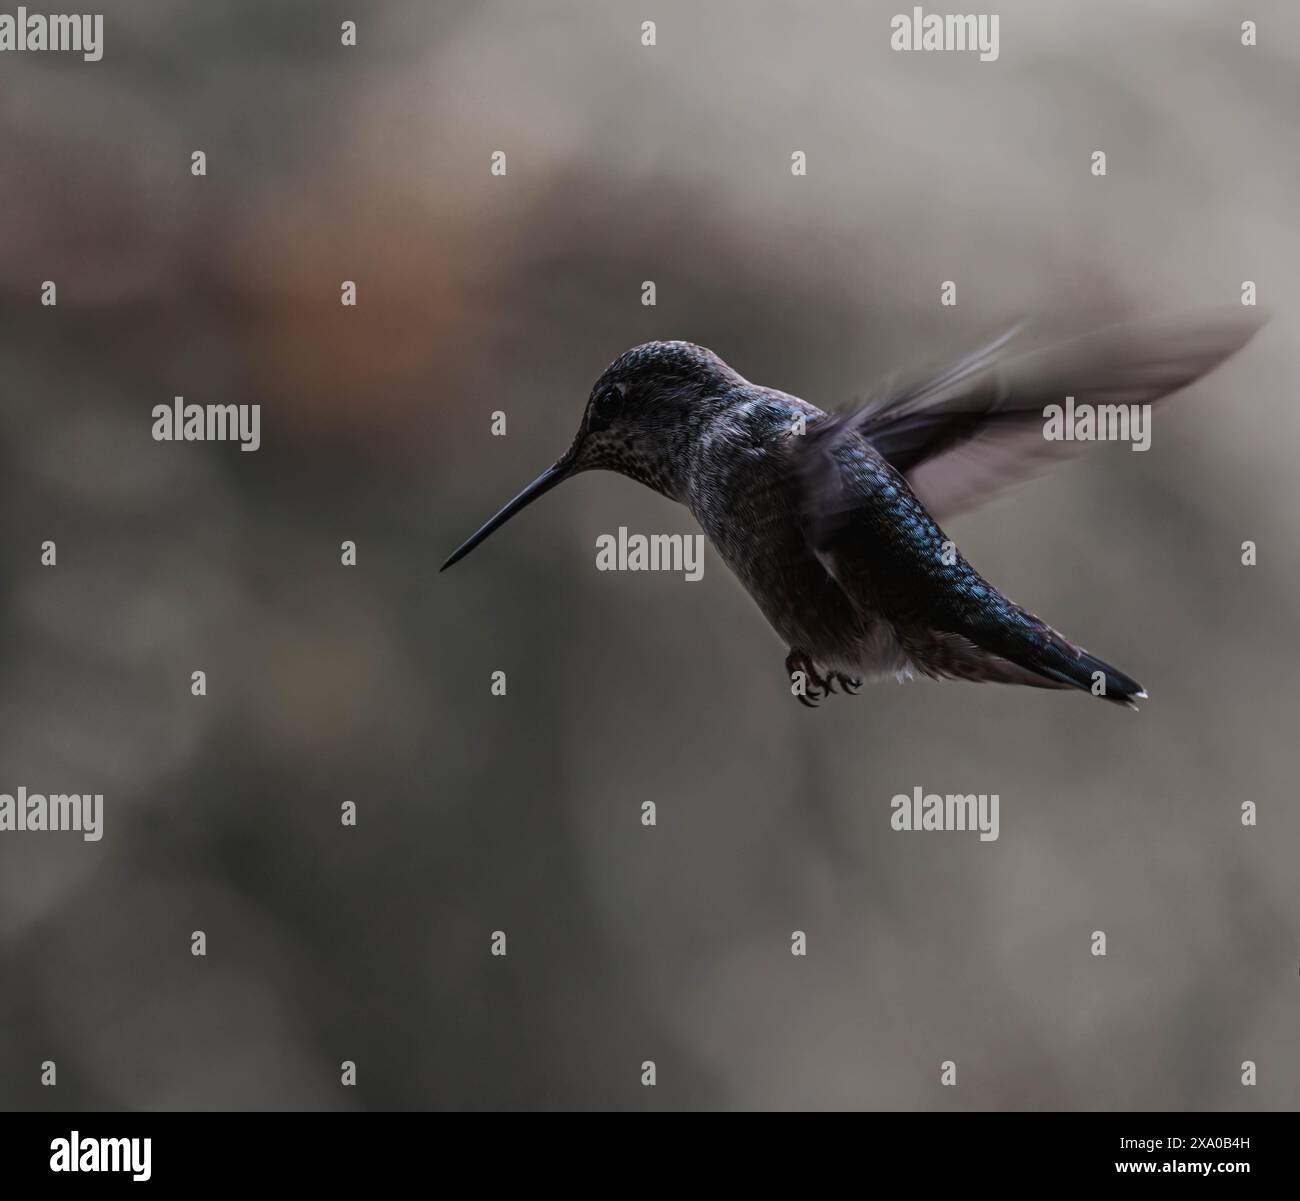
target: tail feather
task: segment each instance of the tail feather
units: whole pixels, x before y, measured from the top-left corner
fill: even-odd
[[[1005,601],[1005,608],[961,631],[980,647],[1057,683],[1092,693],[1112,702],[1136,709],[1136,700],[1146,698],[1147,693],[1136,680],[1066,639],[1057,631],[1029,613]]]
[[[1147,698],[1147,693],[1138,682],[1117,669],[1085,651],[1080,650],[1077,656],[1060,665],[1036,664],[1036,669],[1049,678],[1083,690],[1094,692],[1096,685],[1104,681],[1104,692],[1100,693],[1105,699],[1136,709],[1135,700]]]

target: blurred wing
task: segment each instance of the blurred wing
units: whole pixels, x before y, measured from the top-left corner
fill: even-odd
[[[972,506],[1001,488],[1025,478],[1051,462],[1077,453],[1092,443],[1044,439],[1045,407],[1073,396],[1077,405],[1150,404],[1194,382],[1247,343],[1264,320],[1232,312],[1115,327],[1055,347],[1006,361],[1002,353],[1019,326],[931,378],[906,389],[890,388],[858,410],[830,418],[818,440],[826,450],[828,437],[851,432],[864,437],[902,475],[931,512],[939,517]]]

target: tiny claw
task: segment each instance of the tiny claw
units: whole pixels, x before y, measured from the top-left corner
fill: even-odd
[[[785,667],[793,683],[797,676],[802,676],[803,689],[794,693],[798,700],[807,707],[814,708],[818,707],[818,702],[834,691],[830,681],[818,675],[810,659],[799,651],[792,649],[786,660]]]

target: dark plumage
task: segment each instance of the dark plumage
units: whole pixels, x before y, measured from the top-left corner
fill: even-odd
[[[1236,315],[1112,330],[1051,350],[1004,362],[1009,333],[956,364],[910,386],[885,388],[854,411],[831,415],[794,396],[748,382],[708,349],[684,342],[655,342],[632,348],[610,364],[593,387],[578,435],[567,453],[450,557],[447,568],[532,500],[572,474],[595,468],[618,471],[687,506],[790,651],[786,664],[801,700],[811,703],[840,686],[853,691],[863,676],[913,674],[1091,691],[1127,706],[1146,695],[1136,681],[1087,652],[998,592],[957,552],[934,518],[971,504],[1046,461],[1088,445],[1044,439],[1044,408],[1072,394],[1079,404],[1149,404],[1193,382],[1247,342],[1260,322]]]

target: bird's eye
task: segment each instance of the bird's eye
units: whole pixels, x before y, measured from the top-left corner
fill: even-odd
[[[623,396],[622,389],[617,385],[611,385],[596,395],[588,420],[588,427],[592,432],[607,429],[621,407]]]

